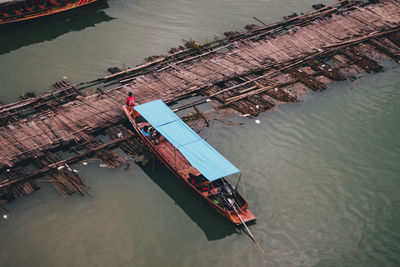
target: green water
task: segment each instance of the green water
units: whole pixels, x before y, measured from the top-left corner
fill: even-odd
[[[257,118],[261,122],[235,116],[226,119],[245,124],[241,126],[228,126],[220,121],[213,121],[211,126],[200,133],[212,145],[243,171],[243,182],[239,189],[249,201],[249,207],[259,220],[250,227],[266,254],[265,258],[244,232],[232,226],[189,192],[162,166],[142,168],[132,162],[130,172],[123,169],[111,170],[99,167],[99,162],[74,165],[91,189],[94,198],[75,195],[64,199],[49,185],[43,182],[41,191],[7,205],[11,215],[8,220],[0,220],[0,266],[367,266],[400,266],[400,224],[400,150],[399,131],[400,101],[399,66],[389,64],[383,74],[367,75],[353,82],[333,83],[325,92],[307,95],[302,103],[282,106]],[[292,12],[309,11],[313,1],[157,1],[148,1],[110,1],[108,8],[66,21],[34,24],[35,29],[23,28],[7,34],[0,42],[0,99],[5,102],[14,100],[22,90],[42,91],[53,82],[65,76],[73,81],[88,80],[104,74],[106,67],[138,64],[145,56],[164,53],[171,47],[178,45],[181,38],[204,41],[229,30],[238,30],[246,24],[253,23],[251,17],[255,16],[269,24]]]

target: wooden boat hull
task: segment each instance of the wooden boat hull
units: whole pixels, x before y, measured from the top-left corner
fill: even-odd
[[[15,19],[8,19],[4,16],[0,21],[0,29],[9,29],[19,25],[24,24],[35,21],[45,18],[52,17],[56,15],[65,14],[82,8],[106,3],[106,0],[78,0],[73,3],[69,3],[62,7],[57,8],[57,7],[52,8],[45,11],[41,11],[33,12],[29,14],[20,14],[21,18]]]
[[[138,126],[134,120],[130,115],[125,105],[123,109],[125,113],[132,125],[135,131],[147,145],[156,156],[174,175],[190,189],[199,197],[208,203],[210,207],[234,224],[237,225],[242,225],[242,220],[246,223],[252,222],[256,220],[256,218],[247,208],[247,203],[238,211],[239,215],[235,211],[228,211],[222,208],[210,199],[206,197],[194,186],[179,172],[171,165],[157,149],[153,143],[146,137],[142,133]],[[221,178],[227,183],[229,183],[225,178]],[[238,193],[241,197],[243,196]]]

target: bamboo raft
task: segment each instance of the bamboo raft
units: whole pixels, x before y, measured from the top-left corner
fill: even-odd
[[[182,110],[211,100],[215,110],[226,109],[250,116],[256,116],[283,103],[295,103],[301,101],[303,95],[310,92],[325,90],[330,82],[356,79],[361,72],[371,73],[384,70],[384,62],[393,61],[400,64],[400,2],[396,0],[381,1],[340,1],[329,6],[319,5],[317,10],[303,15],[294,14],[277,23],[266,25],[247,25],[245,32],[226,32],[224,37],[202,44],[186,40],[184,45],[170,50],[168,55],[148,57],[145,63],[95,80],[74,85],[64,81],[53,84],[51,92],[0,107],[0,199],[14,199],[34,191],[40,187],[31,179],[47,175],[56,188],[64,195],[76,192],[85,194],[88,188],[76,174],[65,174],[69,169],[65,166],[92,155],[109,166],[115,167],[124,162],[108,148],[119,145],[127,154],[135,157],[146,152],[134,134],[122,126],[112,127],[127,121],[120,108],[129,91],[133,91],[137,101],[142,103],[161,98],[165,102],[171,104],[183,99],[199,96],[195,100],[177,109]],[[77,155],[63,160],[54,154],[56,150],[72,147]],[[110,141],[105,143],[96,138],[98,134],[107,135]],[[25,165],[34,162],[35,171],[27,171]],[[97,88],[95,93],[87,96],[85,88]],[[201,114],[201,118],[207,122],[207,114]]]

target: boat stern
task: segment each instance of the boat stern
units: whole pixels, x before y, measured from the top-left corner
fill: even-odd
[[[256,218],[254,214],[247,209],[246,210],[242,210],[237,213],[239,214],[237,214],[234,212],[230,214],[230,219],[234,224],[238,225],[238,226],[242,224],[242,221],[247,224],[248,223],[255,222],[256,220]],[[240,219],[239,217],[240,215]]]

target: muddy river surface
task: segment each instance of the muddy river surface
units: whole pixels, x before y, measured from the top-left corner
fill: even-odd
[[[131,162],[131,170],[100,168],[99,162],[89,161],[88,165],[78,164],[74,166],[91,189],[94,198],[75,195],[64,199],[52,186],[43,181],[40,191],[7,205],[9,218],[0,220],[0,266],[312,266],[400,266],[400,67],[394,63],[389,63],[382,74],[366,75],[356,80],[331,84],[326,91],[307,95],[302,103],[281,106],[256,118],[260,123],[236,115],[212,122],[200,135],[244,172],[239,189],[249,201],[249,207],[259,220],[250,228],[265,253],[265,258],[246,234],[226,221],[193,195],[161,165],[143,167]],[[274,0],[170,0],[109,0],[108,6],[95,10],[88,10],[23,26],[0,34],[0,100],[4,103],[11,102],[27,91],[44,92],[54,82],[66,77],[73,82],[84,81],[105,75],[108,67],[117,66],[121,68],[138,64],[147,56],[163,53],[189,39],[204,42],[225,31],[240,30],[247,24],[255,23],[253,15],[267,23],[275,22],[288,14],[310,11],[313,0]],[[233,127],[228,121],[241,123]],[[326,4],[333,1],[320,1]]]

